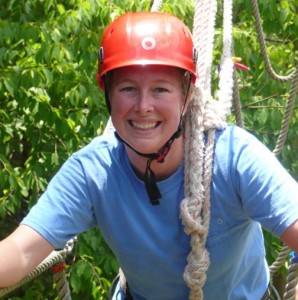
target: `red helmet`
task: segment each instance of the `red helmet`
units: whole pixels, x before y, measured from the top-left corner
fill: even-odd
[[[197,53],[194,47],[191,34],[189,30],[185,24],[175,16],[166,13],[154,12],[133,12],[122,15],[118,18],[107,27],[103,35],[99,51],[98,71],[97,78],[101,87],[103,87],[102,76],[112,70],[121,67],[135,65],[164,65],[177,67],[189,71],[193,76],[194,81],[196,77],[196,67]]]

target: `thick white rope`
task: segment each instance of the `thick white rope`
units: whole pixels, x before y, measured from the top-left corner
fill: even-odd
[[[224,7],[223,14],[223,51],[221,59],[220,70],[219,74],[220,78],[219,83],[219,89],[218,93],[219,107],[220,114],[222,115],[222,119],[226,120],[226,118],[230,113],[230,109],[232,104],[234,79],[233,75],[234,69],[234,63],[232,60],[233,47],[232,42],[232,23],[233,1],[231,0],[224,0],[223,3]]]
[[[233,63],[231,59],[232,53],[232,0],[224,0],[223,46],[224,44],[221,66],[218,100],[214,100],[211,95],[211,80],[212,58],[214,39],[215,17],[217,6],[217,1],[197,0],[195,4],[194,30],[193,34],[195,46],[198,50],[199,59],[197,72],[199,77],[197,81],[189,111],[186,118],[185,139],[185,197],[181,203],[180,214],[186,233],[190,235],[191,252],[189,253],[183,278],[190,289],[189,299],[194,300],[203,299],[203,289],[206,279],[206,273],[210,264],[208,251],[205,247],[210,221],[210,189],[212,177],[212,168],[213,162],[215,130],[224,128],[226,124],[226,117],[230,113],[233,91]],[[207,144],[204,143],[205,133],[207,137]]]
[[[234,112],[236,123],[239,127],[243,128],[244,126],[243,118],[242,113],[241,105],[239,88],[237,78],[237,74],[235,69],[233,75],[234,79],[234,83],[233,96],[233,100]]]
[[[190,289],[189,299],[203,299],[202,287],[204,286],[206,279],[206,275],[209,265],[209,255],[205,247],[205,244],[209,226],[208,216],[203,215],[203,207],[206,202],[203,183],[204,154],[205,150],[204,139],[204,121],[201,109],[203,108],[201,104],[202,95],[197,87],[190,108],[186,117],[185,128],[185,176],[184,183],[185,197],[182,201],[180,207],[180,215],[186,234],[190,235],[190,240],[191,250],[187,258],[188,263],[184,272],[184,278],[185,282]]]
[[[195,47],[198,52],[197,72],[199,75],[196,84],[205,94],[208,99],[211,94],[211,78],[213,55],[214,37],[215,23],[215,19],[217,8],[217,0],[195,0],[194,24],[193,25],[193,38]]]
[[[193,32],[194,45],[198,52],[197,72],[199,76],[196,82],[192,100],[185,121],[185,140],[184,159],[185,167],[184,190],[185,197],[182,201],[180,207],[180,217],[186,234],[190,235],[190,242],[191,250],[187,258],[187,265],[184,272],[184,279],[186,284],[190,289],[189,299],[194,300],[198,300],[203,299],[203,293],[202,289],[206,280],[206,274],[210,263],[209,254],[205,246],[209,226],[210,210],[205,213],[206,197],[203,179],[205,158],[204,127],[204,105],[211,96],[211,77],[213,42],[215,19],[217,5],[216,1],[201,0],[195,2],[195,8]]]

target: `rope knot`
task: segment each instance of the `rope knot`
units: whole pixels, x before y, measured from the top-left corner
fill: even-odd
[[[206,273],[208,269],[209,265],[209,255],[207,250],[203,248],[201,248],[200,255],[198,255],[192,251],[190,253],[188,256],[187,261],[188,259],[188,264],[184,272],[184,279],[187,285],[190,289],[195,289],[198,287],[203,287],[204,284],[206,280]]]
[[[190,235],[191,234],[195,234],[202,235],[206,234],[206,233],[208,229],[204,226],[202,216],[201,218],[202,203],[202,199],[199,197],[187,197],[182,200],[182,201],[180,205],[180,217],[184,226],[184,230],[186,234]]]

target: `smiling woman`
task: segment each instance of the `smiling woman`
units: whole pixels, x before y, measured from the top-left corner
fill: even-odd
[[[131,66],[115,70],[110,92],[111,112],[113,123],[119,136],[138,151],[144,153],[159,152],[162,147],[170,138],[180,125],[180,117],[184,114],[185,108],[186,96],[183,95],[181,81],[182,76],[178,69],[170,66]],[[181,146],[181,153],[183,149]]]
[[[158,180],[163,179],[169,176],[178,168],[183,158],[183,139],[180,133],[183,116],[187,108],[187,98],[188,94],[184,94],[182,88],[182,75],[179,69],[169,66],[150,65],[148,66],[136,66],[124,67],[115,70],[110,92],[111,114],[112,120],[117,133],[121,139],[126,144],[128,156],[133,166],[138,173],[143,173],[143,179],[148,171],[147,165],[154,174]],[[163,161],[162,167],[159,166],[161,161],[158,160],[159,154],[163,152],[165,147],[167,148],[167,162]],[[169,151],[169,141],[171,141],[171,151]],[[147,159],[151,160],[149,166]]]
[[[105,98],[119,139],[126,145],[128,154],[133,166],[138,173],[142,173],[150,200],[156,203],[161,196],[156,185],[156,179],[164,179],[177,169],[183,159],[182,120],[188,104],[187,100],[191,83],[195,83],[197,53],[194,47],[190,32],[183,22],[171,15],[155,13],[127,13],[108,26],[103,36],[99,51],[99,60],[98,81],[100,86],[105,89]],[[172,164],[164,163],[167,155]],[[120,56],[118,47],[120,43],[122,47]],[[175,151],[169,151],[173,144]]]
[[[268,299],[269,269],[265,259],[262,226],[298,251],[298,185],[267,148],[248,132],[221,120],[221,126],[212,126],[207,121],[210,106],[216,111],[216,101],[207,100],[206,107],[196,99],[202,95],[201,87],[195,86],[197,57],[189,30],[178,18],[165,13],[125,13],[107,27],[99,48],[98,83],[104,91],[114,125],[115,131],[96,137],[86,146],[70,156],[51,181],[46,190],[15,232],[0,243],[0,286],[12,284],[31,270],[48,254],[55,248],[62,248],[70,238],[97,225],[116,258],[126,279],[126,284],[121,280],[116,285],[112,298],[116,300],[132,299],[141,300],[221,299],[225,300],[246,299],[251,300]],[[193,171],[200,169],[199,175]]]

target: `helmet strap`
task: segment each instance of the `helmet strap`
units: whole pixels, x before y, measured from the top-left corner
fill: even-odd
[[[103,78],[104,82],[104,93],[106,105],[109,113],[111,116],[111,107],[109,99],[109,95],[107,86],[106,82],[105,77]]]
[[[146,167],[144,175],[144,181],[147,193],[149,197],[151,205],[156,205],[160,204],[159,198],[161,198],[161,194],[158,188],[155,173],[151,168],[151,164],[154,159],[159,163],[163,163],[169,151],[174,140],[180,137],[183,131],[183,128],[181,124],[181,119],[177,130],[170,138],[162,148],[161,151],[153,153],[141,153],[135,149],[121,138],[116,131],[114,133],[117,139],[122,142],[140,156],[149,158]]]

